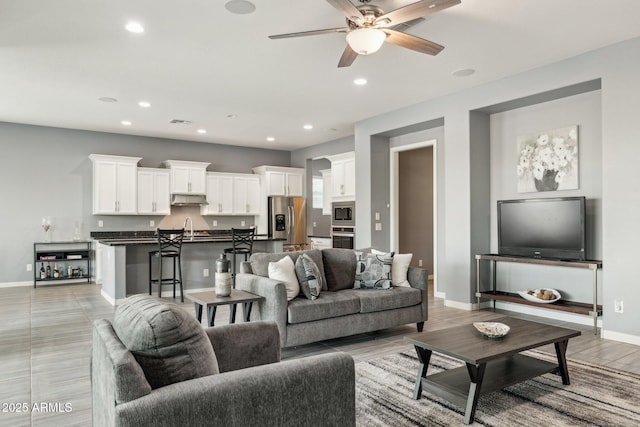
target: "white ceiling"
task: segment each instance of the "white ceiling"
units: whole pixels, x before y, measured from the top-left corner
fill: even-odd
[[[344,33],[276,40],[268,39],[268,35],[345,26],[344,17],[324,0],[251,0],[257,6],[253,14],[239,15],[228,12],[224,6],[227,0],[55,0],[0,0],[0,121],[289,150],[352,135],[354,122],[376,115],[517,73],[640,35],[640,0],[463,0],[461,4],[435,14],[408,32],[446,46],[435,58],[386,43],[375,55],[358,57],[350,68],[336,68],[345,44]],[[376,0],[372,1],[387,12],[415,0]],[[130,19],[140,21],[147,30],[142,34],[131,34],[123,28]],[[452,77],[452,70],[471,67],[477,72],[468,78]],[[352,83],[357,76],[368,79],[368,85],[359,88]],[[192,120],[190,125],[168,124],[171,119]],[[136,103],[146,99],[153,105],[143,110]],[[100,97],[118,98],[118,103],[101,103]],[[133,124],[127,128],[119,122],[129,119]],[[195,133],[200,127],[207,130],[206,136]],[[315,127],[309,131],[302,128],[308,122]],[[267,143],[267,135],[277,139]]]

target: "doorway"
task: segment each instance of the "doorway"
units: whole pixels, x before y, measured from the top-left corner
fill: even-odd
[[[437,273],[436,250],[437,246],[436,219],[436,139],[417,143],[391,148],[391,231],[391,245],[393,250],[399,253],[413,253],[411,266],[425,268],[434,281],[434,292],[437,291]]]

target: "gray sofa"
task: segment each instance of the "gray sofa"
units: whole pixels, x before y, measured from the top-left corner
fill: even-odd
[[[416,323],[418,331],[422,331],[423,326],[428,317],[427,306],[427,291],[428,279],[426,270],[409,267],[408,276],[410,287],[394,287],[390,289],[353,289],[356,269],[356,255],[353,250],[332,248],[320,250],[314,249],[305,251],[273,253],[254,253],[249,261],[241,263],[241,269],[236,279],[236,288],[265,297],[264,301],[254,305],[252,319],[275,321],[279,329],[281,346],[290,347],[318,341],[373,331],[410,323]],[[322,291],[317,299],[311,300],[301,295],[287,302],[285,284],[268,277],[268,264],[289,255],[294,262],[303,253],[308,254],[318,266],[328,287],[328,291]]]
[[[206,425],[213,426],[355,426],[355,374],[353,358],[345,353],[336,353],[280,362],[280,348],[277,326],[272,322],[251,322],[204,329],[191,315],[175,305],[147,295],[130,297],[135,301],[123,310],[119,307],[113,322],[99,320],[94,322],[91,368],[93,427]],[[136,310],[135,316],[126,316]]]

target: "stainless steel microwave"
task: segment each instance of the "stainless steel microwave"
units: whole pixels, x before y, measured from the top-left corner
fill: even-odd
[[[345,226],[350,227],[355,227],[355,201],[347,201],[343,202],[332,202],[332,227],[341,227]]]

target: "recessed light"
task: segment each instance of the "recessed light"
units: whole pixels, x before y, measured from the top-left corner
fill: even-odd
[[[199,129],[198,128],[197,133],[201,134],[205,134],[207,133],[206,129]]]
[[[225,8],[230,12],[236,14],[249,14],[254,12],[256,8],[254,4],[248,1],[244,0],[232,0],[225,3]]]
[[[459,69],[452,72],[451,74],[456,77],[464,77],[469,76],[475,73],[475,70],[470,68],[465,68],[467,69]]]
[[[310,130],[313,129],[313,125],[310,124],[306,124],[302,127],[306,130]]]
[[[99,100],[99,101],[107,103],[114,103],[119,101],[115,98],[111,97],[101,97],[97,99]]]
[[[131,21],[125,26],[126,30],[133,33],[142,33],[145,31],[144,28],[141,23],[135,21]]]
[[[150,102],[145,101],[142,101],[138,102],[139,107],[148,108],[151,106]]]
[[[359,86],[363,86],[367,84],[367,79],[363,78],[356,78],[353,82],[354,84]]]
[[[129,126],[132,125],[132,122],[128,120],[123,120],[122,119],[121,124],[125,126]]]
[[[237,114],[227,114],[226,117],[230,119],[234,119],[238,117]]]
[[[274,142],[275,140],[275,138],[271,136],[270,136],[266,138],[266,141],[270,142]]]

